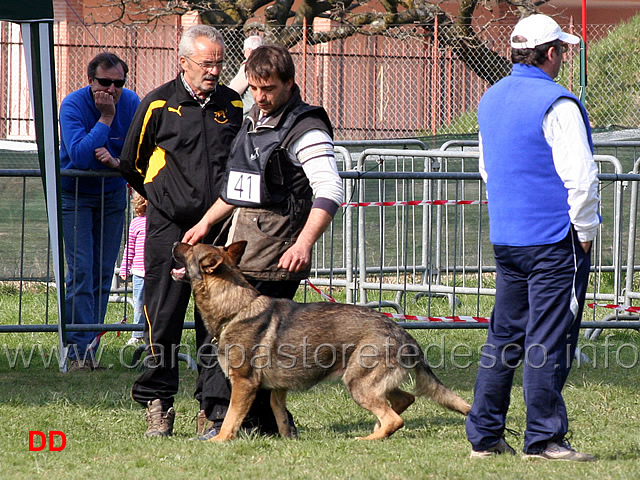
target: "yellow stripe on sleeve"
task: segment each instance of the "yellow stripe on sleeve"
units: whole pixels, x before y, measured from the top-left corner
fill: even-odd
[[[138,165],[138,161],[140,158],[140,150],[141,146],[146,130],[149,121],[155,109],[162,108],[166,104],[166,100],[158,100],[151,102],[145,114],[139,137],[138,150],[137,148],[136,160],[134,164],[137,170],[140,174],[144,176],[144,172],[142,170]]]
[[[149,164],[147,170],[144,182],[146,184],[152,182],[155,177],[159,172],[166,164],[165,150],[159,147],[156,147],[153,152],[149,160]]]

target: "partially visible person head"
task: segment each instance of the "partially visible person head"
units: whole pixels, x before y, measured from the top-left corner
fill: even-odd
[[[245,70],[248,83],[256,104],[264,114],[272,114],[287,102],[290,98],[293,90],[295,75],[295,69],[292,58],[287,49],[280,45],[259,46],[254,50],[245,64]]]
[[[132,198],[132,203],[134,210],[135,216],[143,216],[146,214],[146,210],[148,201],[141,195],[137,192],[135,192]]]
[[[184,77],[187,82],[196,93],[204,97],[210,93],[216,88],[223,66],[225,46],[223,38],[219,31],[213,27],[206,25],[196,25],[189,28],[182,36],[178,48],[179,62],[184,73]]]
[[[244,40],[243,47],[243,52],[246,59],[248,59],[251,53],[257,48],[264,44],[263,38],[257,35],[253,35],[248,37]]]
[[[95,56],[89,63],[87,67],[87,71],[88,81],[92,92],[103,91],[109,93],[114,99],[114,103],[118,102],[122,93],[122,89],[126,80],[126,76],[129,70],[127,64],[116,55],[109,52],[104,52]]]
[[[248,60],[245,68],[247,77],[256,77],[264,80],[274,75],[284,82],[295,79],[295,69],[291,55],[287,49],[280,45],[269,45],[267,46],[261,46],[255,49]]]
[[[519,63],[541,67],[549,61],[554,65],[548,65],[552,79],[558,74],[564,54],[567,49],[567,44],[575,44],[579,43],[579,37],[563,32],[558,24],[550,17],[540,14],[534,14],[520,20],[515,27],[511,35],[510,44],[512,48],[511,57],[513,63]],[[551,52],[552,60],[549,60],[549,51],[552,47],[555,51]]]

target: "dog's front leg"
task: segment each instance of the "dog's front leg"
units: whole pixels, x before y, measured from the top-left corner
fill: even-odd
[[[271,392],[270,403],[275,418],[278,426],[278,431],[283,438],[297,438],[297,431],[295,426],[291,425],[286,409],[286,404],[287,390],[275,390]]]
[[[253,381],[246,378],[232,376],[232,383],[231,398],[229,407],[219,433],[209,441],[214,442],[231,440],[236,437],[241,425],[249,410],[255,398],[259,386]]]

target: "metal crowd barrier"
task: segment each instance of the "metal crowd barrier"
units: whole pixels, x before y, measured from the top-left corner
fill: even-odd
[[[420,142],[339,142],[335,150],[345,187],[345,204],[314,249],[311,282],[329,292],[343,290],[345,302],[392,308],[402,314],[411,313],[415,302],[425,299],[427,315],[436,310],[431,304],[439,302],[438,313],[449,316],[464,315],[488,316],[490,312],[481,305],[481,298],[496,294],[491,280],[495,270],[488,234],[484,186],[477,169],[477,152],[472,142],[449,142],[439,150],[427,150]],[[632,173],[626,175],[619,159],[612,155],[596,155],[600,171],[603,223],[595,243],[589,301],[625,306],[640,298],[640,284],[633,276],[640,270],[635,255],[640,158],[633,163]],[[42,190],[39,170],[0,170],[0,182],[10,180],[15,193],[11,199],[19,208],[11,228],[14,238],[11,245],[19,254],[3,258],[0,280],[22,286],[28,282],[44,284],[48,290],[43,324],[24,324],[20,309],[0,326],[0,332],[57,331],[56,308],[48,306],[56,299],[50,292],[52,278],[43,196],[35,193]],[[583,322],[583,328],[640,328],[637,315],[617,309],[602,322]],[[407,328],[486,328],[486,323],[408,321],[401,324]],[[115,278],[109,300],[131,310],[128,285]],[[67,330],[130,331],[142,328],[128,324],[67,325]],[[603,144],[601,148],[632,148],[626,144]],[[26,244],[33,244],[35,251],[25,252]],[[71,175],[98,175],[71,171]],[[40,201],[41,209],[32,207]]]
[[[343,163],[353,165],[351,171],[344,172],[346,201],[341,221],[344,225],[342,231],[335,228],[317,244],[316,259],[335,258],[323,247],[342,244],[343,260],[330,272],[317,260],[312,280],[318,285],[346,288],[346,301],[368,305],[391,307],[400,312],[406,310],[406,298],[409,293],[417,298],[445,296],[449,301],[451,315],[455,316],[460,296],[495,295],[490,276],[495,272],[492,249],[488,239],[484,187],[477,169],[477,141],[450,142],[440,150],[414,150],[389,148],[365,149]],[[595,158],[599,168],[601,211],[604,221],[594,244],[591,288],[587,302],[614,304],[623,307],[640,297],[640,287],[632,278],[640,268],[634,262],[636,228],[639,160],[631,174],[625,174],[621,161],[612,155],[597,154]],[[618,308],[604,320],[637,320],[638,316]],[[615,322],[616,326],[636,327],[633,322]],[[397,296],[391,300],[381,292],[394,292]],[[640,146],[627,142],[623,147]],[[456,151],[446,149],[464,147]],[[476,278],[472,286],[469,278]],[[487,315],[491,312],[475,312]]]

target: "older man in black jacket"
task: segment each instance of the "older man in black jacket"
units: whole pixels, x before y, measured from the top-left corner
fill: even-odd
[[[120,171],[133,188],[149,200],[147,212],[147,233],[145,247],[145,338],[148,345],[148,367],[135,382],[132,389],[132,398],[146,406],[147,436],[167,436],[172,434],[174,416],[173,401],[178,389],[177,355],[190,293],[189,284],[172,281],[170,273],[175,266],[171,253],[173,243],[180,240],[188,229],[194,226],[220,194],[230,146],[242,122],[242,103],[238,94],[219,82],[225,48],[221,34],[213,26],[197,25],[187,30],[181,39],[178,53],[182,71],[176,78],[148,94],[139,106],[127,137],[121,159]],[[195,317],[197,347],[211,342],[196,310]],[[220,229],[209,231],[208,240],[212,239]],[[196,398],[200,398],[202,383],[198,382]]]

